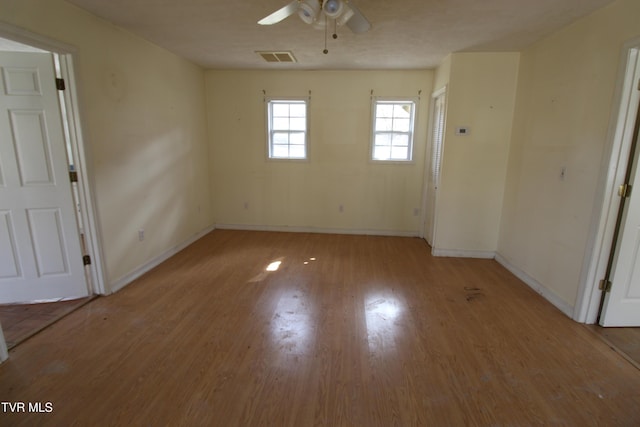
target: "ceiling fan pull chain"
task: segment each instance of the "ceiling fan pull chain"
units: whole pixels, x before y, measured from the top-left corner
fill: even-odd
[[[328,32],[328,19],[326,15],[325,16],[325,29],[324,27],[325,32],[325,36],[324,40],[325,46],[323,52],[324,54],[328,54],[327,44]]]
[[[333,36],[332,34],[333,39],[337,39],[338,38],[337,31],[337,19],[334,19],[334,31]]]

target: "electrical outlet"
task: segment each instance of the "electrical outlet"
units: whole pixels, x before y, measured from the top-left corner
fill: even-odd
[[[341,203],[338,208],[338,209],[340,213],[344,212],[344,207]]]
[[[249,208],[249,204],[248,202],[244,202],[243,206],[245,210],[248,210]]]

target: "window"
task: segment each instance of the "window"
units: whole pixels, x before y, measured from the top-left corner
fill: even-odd
[[[271,159],[307,159],[307,100],[281,100],[268,100],[268,157]]]
[[[417,104],[411,100],[388,100],[374,99],[373,112],[372,160],[389,161],[412,161],[415,106]]]

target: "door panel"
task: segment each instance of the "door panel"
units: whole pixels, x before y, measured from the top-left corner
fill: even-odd
[[[11,218],[11,211],[0,211],[0,279],[14,279],[21,276],[21,272],[15,240],[15,231],[13,226],[13,222]]]
[[[68,165],[52,55],[47,53],[2,52],[0,58],[2,83],[0,87],[0,250],[0,303],[36,301],[80,297],[88,295],[75,210],[68,170]]]
[[[49,139],[46,133],[46,124],[43,110],[23,111],[10,110],[10,121],[14,144],[14,148],[17,158],[17,165],[22,186],[37,185],[55,185],[52,172]]]
[[[36,265],[39,277],[60,274],[69,274],[66,250],[67,246],[64,241],[64,233],[61,222],[60,215],[60,209],[28,209],[27,212],[29,228],[36,261]]]

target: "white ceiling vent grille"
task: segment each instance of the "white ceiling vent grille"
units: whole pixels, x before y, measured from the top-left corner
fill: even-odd
[[[266,62],[273,63],[293,63],[297,62],[295,58],[292,53],[293,52],[287,51],[259,51],[255,53],[258,53]]]

